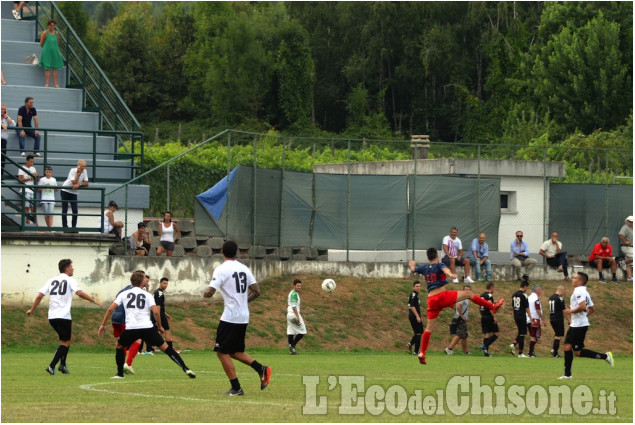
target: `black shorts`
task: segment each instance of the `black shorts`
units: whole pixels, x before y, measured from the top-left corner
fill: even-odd
[[[553,320],[549,322],[554,330],[555,336],[564,336],[564,320]]]
[[[217,331],[216,341],[215,343],[214,350],[225,354],[231,354],[245,351],[245,337],[247,326],[249,324],[238,324],[220,321]]]
[[[423,322],[417,322],[416,317],[415,318],[413,314],[412,316],[409,316],[409,320],[414,333],[417,334],[423,334],[423,330],[424,330],[423,326]]]
[[[568,344],[572,345],[574,351],[581,351],[584,347],[584,341],[588,326],[582,327],[569,327],[569,328],[566,334],[564,344]]]
[[[174,242],[164,241],[160,241],[160,246],[164,248],[167,251],[174,251],[175,247],[175,243]]]
[[[481,316],[481,321],[482,333],[500,332],[498,324],[494,322],[494,318],[490,316]]]
[[[72,324],[72,320],[64,319],[49,319],[50,324],[57,333],[60,341],[71,341]]]
[[[458,317],[453,319],[450,325],[450,334],[459,336],[459,338],[464,339],[468,339],[468,334],[467,325],[466,321]]]
[[[464,265],[465,257],[459,257],[455,258],[455,267],[463,267]],[[448,267],[450,267],[451,260],[450,257],[446,256],[444,258],[443,256],[442,263],[444,264]]]
[[[161,326],[162,326],[164,330],[170,330],[169,322],[166,316],[164,315],[160,315],[161,322]],[[155,318],[154,320],[154,315],[151,315],[151,319],[152,323],[156,325]]]
[[[159,347],[163,345],[165,341],[163,339],[156,328],[152,327],[153,328],[135,329],[130,329],[126,328],[120,336],[118,340],[119,345],[123,346],[127,348],[134,342],[139,339],[145,341],[148,346],[152,346]]]
[[[602,260],[602,268],[605,269],[609,269],[611,264],[609,260]],[[589,266],[593,268],[597,268],[597,264],[596,264],[595,260],[589,262]]]
[[[521,335],[526,335],[527,333],[527,327],[526,316],[523,316],[522,318],[514,316],[514,320],[516,324],[518,330],[518,334]]]

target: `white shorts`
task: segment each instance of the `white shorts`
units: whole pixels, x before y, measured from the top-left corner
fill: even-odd
[[[295,314],[291,313],[292,314],[287,314],[287,335],[307,334],[306,327],[303,319],[300,314],[300,322],[298,325],[296,322],[296,318]]]
[[[41,206],[42,212],[46,215],[51,215],[54,213],[55,203],[53,202],[41,202]]]
[[[625,257],[628,258],[633,258],[633,247],[631,246],[621,246],[621,250]]]

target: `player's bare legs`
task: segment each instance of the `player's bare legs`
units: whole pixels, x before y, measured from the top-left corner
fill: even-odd
[[[237,378],[237,374],[236,373],[234,364],[232,360],[232,355],[228,354],[217,352],[217,355],[222,366],[224,371],[230,381]]]
[[[425,356],[429,342],[430,337],[435,327],[436,322],[437,318],[428,318],[427,320],[426,327],[421,339],[420,350],[418,357],[421,364],[426,364]]]
[[[499,300],[496,304],[490,302],[485,300],[479,296],[474,294],[472,291],[466,291],[462,290],[457,292],[457,302],[467,299],[473,302],[490,310],[494,313],[496,313],[498,309],[503,303],[504,299]]]

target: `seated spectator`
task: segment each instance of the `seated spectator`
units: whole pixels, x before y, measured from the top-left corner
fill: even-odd
[[[537,263],[537,260],[529,257],[530,253],[529,248],[527,243],[523,241],[523,232],[517,231],[515,240],[510,243],[510,254],[511,264],[514,268],[514,271],[517,281],[527,281],[528,283],[529,274]],[[526,271],[521,280],[521,270],[522,266],[526,266]]]
[[[111,200],[109,203],[107,208],[104,212],[104,214],[100,220],[99,225],[100,227],[103,224],[104,233],[116,235],[120,240],[124,223],[121,221],[115,221],[114,212],[118,210],[118,206],[116,202]]]
[[[469,283],[474,283],[469,274],[470,270],[470,262],[468,258],[463,257],[463,250],[461,241],[457,236],[459,231],[456,227],[452,227],[450,231],[450,235],[444,237],[442,244],[444,255],[441,262],[446,265],[450,269],[453,274],[456,274],[456,266],[464,266],[465,277],[464,280]],[[454,278],[452,283],[457,283],[459,282],[458,278]]]
[[[12,118],[7,115],[7,108],[5,104],[1,104],[1,132],[2,166],[2,170],[4,170],[6,161],[7,150],[8,138],[8,127],[16,125]]]
[[[486,271],[486,279],[489,283],[491,280],[491,262],[489,259],[489,252],[488,245],[485,241],[486,237],[485,233],[480,233],[478,237],[473,239],[467,256],[471,265],[475,270],[476,277],[478,281],[483,281],[481,267],[485,265]]]
[[[539,252],[539,254],[545,257],[547,264],[552,267],[557,269],[558,272],[564,272],[564,280],[569,280],[566,252],[562,252],[562,244],[558,239],[559,233],[554,231],[551,235],[551,238],[543,243]]]
[[[612,282],[618,283],[616,275],[617,265],[615,259],[613,258],[612,247],[609,243],[609,238],[605,236],[601,238],[601,242],[595,245],[590,255],[589,260],[590,266],[597,268],[599,275],[599,282],[606,283],[603,273],[603,268],[610,268],[612,275]]]
[[[25,97],[25,105],[20,107],[18,110],[17,119],[17,127],[38,128],[39,124],[37,112],[34,106],[34,101],[32,97]],[[20,128],[16,128],[16,132],[18,137],[21,154],[22,158],[26,156],[25,149],[25,143],[26,135],[34,139],[34,147],[33,151],[35,156],[41,156],[39,152],[40,146],[40,134],[38,130]]]
[[[620,230],[619,234],[620,240],[621,251],[625,257],[624,264],[626,270],[627,276],[627,281],[633,281],[633,216],[631,215],[625,219],[625,223]]]
[[[152,241],[151,232],[147,229],[147,225],[143,222],[138,222],[138,231],[133,233],[130,237],[130,248],[135,250],[135,255],[140,256],[148,256],[150,249],[152,245]]]

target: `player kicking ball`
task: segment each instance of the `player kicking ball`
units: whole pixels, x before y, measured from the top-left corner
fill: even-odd
[[[464,290],[460,291],[452,290],[446,290],[445,285],[447,285],[447,275],[456,280],[457,275],[452,273],[449,268],[443,264],[438,262],[438,251],[434,248],[427,249],[427,257],[430,263],[415,267],[416,261],[409,261],[410,272],[424,275],[427,283],[428,300],[427,313],[427,325],[421,339],[421,346],[418,356],[420,364],[426,364],[425,357],[431,334],[434,329],[436,320],[442,310],[454,306],[456,302],[468,299],[477,304],[490,310],[495,314],[502,305],[504,300],[502,299],[494,304],[476,295],[470,290]]]

